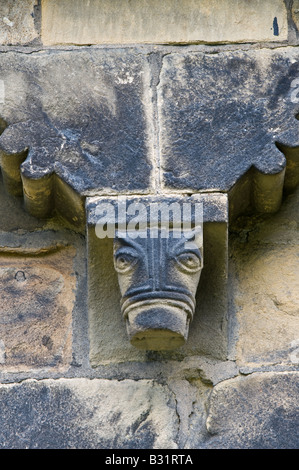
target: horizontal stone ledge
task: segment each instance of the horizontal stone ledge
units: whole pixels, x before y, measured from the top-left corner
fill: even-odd
[[[168,195],[160,196],[114,196],[110,197],[104,196],[98,196],[87,198],[86,204],[87,216],[87,223],[90,225],[96,225],[101,217],[102,212],[101,207],[105,210],[106,205],[111,204],[114,209],[110,223],[115,223],[118,219],[118,212],[120,209],[120,205],[125,204],[125,209],[127,217],[127,222],[131,220],[138,214],[138,220],[149,223],[150,211],[149,209],[152,204],[157,206],[160,211],[167,207],[171,213],[173,209],[173,204],[179,204],[182,210],[182,214],[187,215],[187,211],[183,212],[183,204],[190,204],[192,208],[190,214],[191,218],[190,223],[194,223],[194,207],[198,204],[202,205],[202,222],[210,222],[227,223],[228,219],[228,198],[226,194],[220,193],[203,193],[201,194],[195,194],[191,196]],[[147,220],[142,220],[142,214],[138,208],[139,204],[143,204],[147,212]],[[109,214],[106,214],[105,218],[108,222]],[[135,213],[135,209],[139,210],[139,214]]]
[[[112,2],[108,0],[42,0],[42,41],[44,45],[74,44],[78,45],[91,44],[174,43],[201,43],[257,42],[261,41],[274,42],[287,41],[288,35],[287,12],[283,0],[253,0],[249,2],[245,0],[238,1],[224,0],[182,0],[178,1],[168,0],[116,0]]]

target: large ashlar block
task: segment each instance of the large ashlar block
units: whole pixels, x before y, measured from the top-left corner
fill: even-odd
[[[204,42],[208,43],[276,41],[286,41],[288,32],[286,7],[282,0],[254,0],[250,1],[210,0],[166,0],[162,2],[158,0],[117,0],[112,2],[108,0],[42,0],[42,40],[45,45],[68,44],[109,44],[154,43],[185,43]]]
[[[298,394],[299,376],[298,371],[277,373],[273,372],[252,374],[246,377],[240,377],[222,382],[214,388],[209,400],[209,409],[207,421],[207,429],[211,437],[205,443],[205,448],[242,449],[294,449],[298,447],[298,427],[299,423],[298,402]]]
[[[38,38],[38,33],[35,26],[35,12],[34,7],[38,4],[37,0],[6,0],[0,2],[0,45],[24,45],[29,43]]]
[[[185,344],[172,351],[160,351],[161,357],[173,359],[200,354],[206,354],[218,359],[226,359],[227,355],[227,254],[227,221],[228,217],[227,196],[223,194],[193,195],[193,200],[203,203],[203,235],[204,267],[201,274],[196,296],[196,306],[193,318],[189,328],[189,336]],[[113,261],[113,238],[108,237],[100,239],[96,233],[96,226],[98,221],[96,208],[102,203],[108,203],[117,204],[117,198],[94,197],[87,199],[88,242],[88,295],[89,317],[90,357],[92,366],[114,362],[139,361],[147,360],[147,351],[138,349],[130,343],[126,329],[126,323],[121,312],[121,296],[117,273],[114,268]],[[175,196],[162,198],[154,197],[127,198],[127,202],[139,202],[147,204],[151,202],[158,202],[171,203],[175,201],[187,202],[189,200]],[[162,255],[156,252],[150,261],[161,268]]]
[[[175,400],[168,388],[149,380],[91,380],[83,379],[28,380],[18,384],[0,385],[1,408],[0,413],[1,424],[0,435],[0,448],[11,448],[23,449],[27,448],[52,449],[162,449],[177,448],[176,440],[178,421],[175,409]]]
[[[30,247],[30,240],[27,247],[17,244],[13,246],[0,246],[0,291],[1,295],[0,316],[0,369],[7,371],[19,371],[44,367],[66,368],[72,357],[72,314],[75,298],[76,279],[73,270],[73,259],[76,253],[75,249],[70,246],[55,246],[40,248]],[[5,245],[5,241],[2,235],[1,244]],[[21,243],[25,243],[22,238]]]
[[[259,367],[265,364],[271,365],[279,363],[290,366],[298,364],[299,328],[299,282],[298,243],[298,210],[299,194],[298,190],[286,199],[279,213],[275,214],[272,218],[261,223],[247,221],[247,225],[243,223],[243,230],[248,232],[248,240],[246,244],[234,245],[233,256],[235,269],[234,284],[234,307],[238,324],[238,339],[236,343],[236,358],[239,365],[245,370]]]
[[[297,53],[292,47],[278,50],[244,51],[225,52],[217,54],[189,53],[173,53],[164,57],[158,90],[158,104],[160,125],[161,167],[163,171],[162,182],[165,190],[214,191],[230,192],[245,174],[247,182],[243,179],[243,189],[239,185],[234,203],[234,212],[238,212],[241,202],[245,203],[243,194],[249,193],[256,210],[262,212],[275,212],[280,207],[284,179],[288,187],[294,188],[298,178],[298,122],[295,118],[297,106],[294,94],[299,62]],[[296,149],[286,152],[287,160],[281,150],[282,146]]]
[[[43,53],[22,54],[10,52],[4,53],[0,63],[0,121],[5,129],[1,135],[0,164],[5,188],[10,194],[24,196],[25,207],[34,217],[43,218],[50,216],[55,207],[77,226],[84,223],[84,196],[101,193],[116,194],[120,192],[137,193],[148,193],[152,185],[153,138],[151,118],[151,99],[149,67],[146,56],[133,49],[97,49],[89,50],[84,48],[76,51],[47,51]]]

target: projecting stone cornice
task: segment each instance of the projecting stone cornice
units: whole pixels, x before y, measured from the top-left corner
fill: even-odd
[[[228,51],[215,54],[199,52],[184,52],[179,48],[168,53],[141,50],[133,47],[114,49],[51,50],[29,54],[10,52],[3,54],[0,65],[1,95],[0,113],[3,132],[0,139],[2,173],[7,190],[14,194],[24,196],[26,209],[37,217],[48,217],[55,207],[74,223],[84,221],[84,202],[86,196],[132,194],[223,192],[229,194],[231,215],[236,215],[252,205],[260,212],[274,212],[279,208],[283,189],[292,190],[298,183],[298,122],[295,117],[299,109],[297,93],[299,70],[299,52],[294,48]]]

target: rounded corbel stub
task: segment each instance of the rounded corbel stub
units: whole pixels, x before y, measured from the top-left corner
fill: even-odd
[[[132,309],[128,315],[126,322],[127,331],[131,344],[138,349],[145,350],[155,350],[155,351],[176,349],[184,345],[188,337],[190,318],[185,310],[180,306],[171,305],[170,301],[164,303],[157,300],[156,302],[137,305]]]

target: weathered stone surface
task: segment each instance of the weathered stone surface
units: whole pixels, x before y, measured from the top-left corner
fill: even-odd
[[[233,273],[234,307],[237,322],[236,357],[240,366],[255,367],[265,364],[275,364],[279,363],[292,365],[291,355],[293,351],[294,342],[298,342],[299,336],[299,293],[298,232],[298,210],[299,194],[298,190],[287,198],[279,213],[266,220],[253,219],[249,220],[240,219],[236,226],[230,227],[238,235],[234,240],[232,247],[234,269]]]
[[[180,424],[179,429],[179,438],[178,443],[180,449],[199,449],[205,446],[208,437],[207,432],[206,423],[208,408],[208,401],[214,385],[224,380],[234,377],[238,375],[238,370],[235,363],[230,361],[218,361],[214,360],[209,357],[198,356],[185,358],[184,361],[168,363],[172,368],[167,381],[169,387],[175,396]]]
[[[0,448],[63,449],[127,449],[176,448],[177,419],[174,400],[171,393],[167,388],[152,381],[142,380],[138,382],[130,380],[119,381],[78,379],[61,379],[57,380],[27,381],[20,384],[0,386],[0,415],[1,419]]]
[[[115,235],[113,251],[115,269],[118,274],[118,281],[121,294],[121,311],[126,323],[127,332],[131,343],[139,349],[160,351],[177,349],[187,341],[190,323],[193,318],[195,307],[195,297],[203,265],[203,237],[200,227],[183,233],[176,231],[169,231],[167,238],[164,237],[165,227],[156,231],[157,237],[150,238],[150,228],[144,231],[145,237],[132,238],[129,233],[125,234],[119,230]]]
[[[163,205],[170,208],[172,204],[180,204],[184,203],[192,205],[191,216],[188,220],[194,227],[195,219],[195,212],[194,208],[196,204],[202,205],[202,212],[203,222],[208,223],[216,222],[217,223],[227,223],[229,216],[228,198],[226,194],[218,193],[208,193],[210,194],[201,193],[186,197],[186,196],[164,194],[163,196],[124,196],[114,197],[97,196],[88,198],[86,206],[87,210],[87,224],[94,225],[101,221],[101,218],[104,214],[106,222],[115,228],[119,227],[117,224],[123,213],[119,210],[119,206],[126,215],[126,225],[135,223],[138,215],[138,220],[145,224],[149,224],[150,220],[150,208],[151,204],[158,204],[160,209]],[[146,208],[146,217],[143,217],[142,211],[136,212],[137,204],[140,203]],[[101,207],[107,205],[112,205],[114,209],[111,213],[112,217],[110,217],[110,212],[105,213]],[[181,214],[186,222],[186,216],[181,206]],[[172,223],[172,213],[170,209],[169,219]]]
[[[187,190],[230,190],[240,178],[252,168],[256,169],[253,175],[253,194],[257,208],[265,211],[278,210],[284,180],[285,156],[276,148],[275,141],[290,146],[295,146],[299,144],[298,123],[295,118],[297,106],[293,99],[294,91],[294,79],[298,77],[298,53],[292,49],[287,48],[278,51],[268,50],[243,52],[238,51],[213,54],[193,53],[186,54],[174,53],[164,57],[160,78],[158,103],[160,119],[161,158],[164,188]],[[272,199],[275,194],[278,200]]]
[[[293,0],[291,10],[291,15],[294,22],[296,26],[297,30],[299,30],[299,1],[297,0]]]
[[[8,194],[4,187],[2,177],[0,179],[0,198],[1,202],[0,207],[0,230],[6,232],[17,230],[33,230],[41,227],[44,225],[45,221],[38,220],[27,213],[24,209],[23,204],[23,200]]]
[[[244,264],[240,275],[242,279],[239,292],[236,296],[236,305],[238,313],[239,327],[238,358],[243,363],[260,363],[290,362],[289,355],[292,342],[299,339],[299,299],[298,295],[299,289],[298,247],[268,248],[264,246],[254,252]]]
[[[211,43],[236,42],[281,41],[287,40],[287,19],[285,3],[281,0],[254,0],[249,2],[245,0],[234,2],[227,0],[220,2],[216,0],[184,0],[176,1],[168,0],[161,2],[157,0],[119,0],[115,1],[85,0],[42,0],[42,40],[45,45],[62,44],[104,44],[149,43],[185,43],[204,42]]]
[[[206,442],[205,447],[210,448],[277,449],[297,449],[299,442],[299,410],[298,406],[299,372],[270,373],[257,373],[247,377],[240,377],[226,381],[216,386],[211,394],[207,422],[207,428],[211,436]]]
[[[2,247],[0,255],[1,264],[0,271],[0,282],[1,304],[0,311],[1,369],[7,371],[19,371],[49,366],[59,368],[66,368],[71,361],[72,355],[72,311],[74,306],[76,282],[72,266],[75,250],[71,247],[52,248],[53,252],[47,248],[39,250],[33,247]]]
[[[178,437],[178,445],[179,449],[200,449],[206,438],[207,430],[206,432],[207,403],[208,397],[211,391],[210,387],[199,379],[193,378],[190,377],[188,380],[171,379],[169,383],[169,387],[175,396],[177,405],[177,411],[180,422]]]
[[[237,376],[239,372],[239,370],[235,362],[228,360],[224,361],[212,359],[211,356],[205,356],[201,355],[199,356],[191,356],[184,358],[181,362],[174,361],[170,361],[166,364],[169,366],[169,372],[167,372],[167,376],[176,381],[180,381],[187,380],[191,382],[200,379],[205,384],[209,386],[214,386],[224,380]]]
[[[38,218],[47,217],[55,206],[74,223],[84,224],[84,197],[88,195],[114,193],[150,193],[155,186],[157,173],[162,170],[162,189],[192,192],[197,191],[230,191],[244,175],[248,174],[250,194],[258,211],[275,212],[280,206],[284,182],[288,180],[288,188],[295,187],[299,180],[299,158],[296,152],[288,153],[287,160],[275,144],[276,141],[292,147],[298,144],[298,124],[294,116],[296,109],[294,81],[298,73],[298,52],[292,48],[276,50],[226,52],[217,54],[191,53],[175,53],[165,56],[162,63],[158,97],[159,122],[154,124],[154,80],[150,76],[150,64],[155,74],[161,53],[147,55],[132,49],[96,49],[24,54],[6,53],[0,65],[0,78],[2,85],[2,102],[0,106],[1,125],[5,129],[0,138],[1,165],[5,186],[13,194],[24,195],[26,209]],[[154,150],[159,139],[161,150],[161,162]],[[160,133],[159,137],[154,133],[158,128]]]
[[[1,164],[4,181],[8,190],[15,194],[22,194],[22,185],[24,189],[26,207],[37,217],[47,216],[53,208],[54,199],[67,214],[72,206],[78,205],[78,211],[83,211],[83,203],[74,194],[82,195],[91,192],[148,192],[150,185],[151,164],[150,159],[152,149],[148,129],[144,92],[148,79],[146,60],[142,55],[130,50],[77,50],[39,53],[27,55],[8,53],[0,60],[0,79],[3,83],[4,95],[0,108],[1,118],[8,126],[1,135]]]
[[[29,44],[33,41],[38,38],[38,33],[36,29],[34,21],[35,11],[34,7],[38,4],[37,0],[5,0],[0,3],[0,45],[22,45]]]

